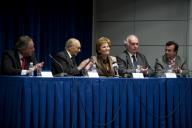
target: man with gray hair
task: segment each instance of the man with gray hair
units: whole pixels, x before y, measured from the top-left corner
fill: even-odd
[[[65,45],[65,50],[63,51],[58,52],[53,59],[54,59],[53,63],[52,64],[52,69],[51,69],[54,76],[60,76],[60,74],[64,73],[68,75],[80,75],[84,67],[89,63],[89,59],[87,59],[83,61],[77,66],[75,59],[75,57],[81,50],[81,45],[79,40],[74,38],[69,38],[71,39],[68,39]]]
[[[126,50],[121,53],[121,54],[117,56],[117,60],[119,67],[119,74],[122,76],[127,77],[131,77],[133,72],[134,73],[139,72],[144,74],[144,76],[148,76],[152,75],[153,71],[149,64],[148,63],[146,57],[138,51],[139,47],[139,41],[137,36],[135,35],[129,35],[124,43]]]
[[[35,71],[43,67],[44,62],[38,63],[34,55],[35,48],[34,47],[34,43],[31,37],[30,37],[26,35],[22,35],[24,36],[20,36],[15,46],[15,49],[11,50],[5,50],[7,51],[3,52],[1,66],[2,74],[5,75],[27,75],[34,71]],[[33,68],[29,69],[29,64],[31,61],[34,65]]]

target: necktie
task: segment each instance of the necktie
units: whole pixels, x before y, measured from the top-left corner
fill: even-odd
[[[133,61],[134,68],[135,67],[137,67],[137,63],[135,55],[132,55]]]
[[[21,59],[22,63],[21,66],[23,70],[26,69],[27,69],[27,61],[26,57],[22,57]]]
[[[72,57],[71,59],[74,65],[76,65],[75,57]]]

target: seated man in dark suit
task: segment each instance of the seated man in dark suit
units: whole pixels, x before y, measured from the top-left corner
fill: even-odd
[[[80,52],[81,48],[81,46],[80,41],[74,38],[69,38],[71,39],[68,39],[65,45],[65,50],[57,53],[54,57],[55,61],[53,61],[52,66],[52,72],[54,76],[59,76],[59,74],[66,73],[68,75],[80,75],[84,67],[89,63],[89,59],[87,59],[83,61],[77,66],[75,59],[75,55],[76,57],[79,52]]]
[[[164,73],[169,72],[176,73],[176,75],[180,77],[183,76],[187,76],[188,74],[188,70],[187,65],[185,60],[178,55],[177,56],[178,48],[179,48],[178,44],[173,41],[170,41],[166,43],[165,50],[165,54],[162,56],[156,59],[155,66],[155,70],[157,78],[158,77],[164,76]]]
[[[146,57],[138,51],[139,45],[139,41],[137,37],[138,36],[133,35],[129,35],[124,43],[125,43],[125,46],[126,50],[118,56],[117,55],[117,60],[119,67],[119,74],[122,76],[127,77],[131,77],[132,75],[132,73],[139,72],[144,74],[144,76],[149,76],[153,74],[153,70],[152,69],[148,63]]]
[[[4,51],[2,57],[1,68],[3,76],[4,75],[27,75],[36,70],[43,67],[44,62],[39,63],[38,64],[34,55],[35,48],[34,47],[34,43],[31,37],[27,36],[21,36],[18,40],[16,44],[15,49],[11,50]],[[29,69],[29,63],[32,62],[33,62],[34,65],[32,69]]]

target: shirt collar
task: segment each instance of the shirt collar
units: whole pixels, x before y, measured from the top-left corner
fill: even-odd
[[[19,59],[22,59],[24,56],[19,52],[18,51]]]
[[[172,59],[167,60],[172,63],[174,63],[176,59],[176,57],[175,57]]]
[[[66,50],[70,58],[72,58],[72,56],[68,50]]]
[[[136,57],[136,54],[132,54],[129,52],[128,53],[131,58],[132,56],[133,55]]]

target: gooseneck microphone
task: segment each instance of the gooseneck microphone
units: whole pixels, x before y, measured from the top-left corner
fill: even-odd
[[[117,62],[113,62],[112,66],[115,72],[115,76],[119,77],[118,69],[118,65]]]
[[[55,59],[50,53],[49,56],[53,62],[53,63],[57,64],[60,68],[62,72],[61,73],[54,75],[57,76],[64,76],[68,74],[64,73],[64,71],[63,67],[60,62]]]

